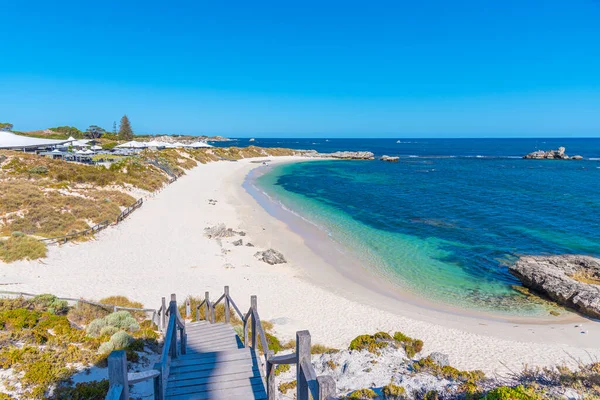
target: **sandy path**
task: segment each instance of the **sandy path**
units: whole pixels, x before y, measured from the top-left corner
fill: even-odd
[[[428,310],[378,294],[346,278],[305,245],[304,238],[293,232],[285,223],[270,216],[241,186],[248,172],[259,165],[243,159],[239,162],[220,162],[200,166],[149,200],[123,223],[100,233],[96,241],[51,248],[47,259],[42,262],[21,262],[2,266],[0,276],[3,289],[39,293],[48,292],[63,296],[92,298],[120,294],[142,302],[148,307],[158,307],[160,298],[174,292],[180,299],[189,294],[200,296],[208,289],[214,299],[221,294],[223,285],[230,285],[232,296],[243,311],[248,310],[250,294],[257,294],[260,317],[273,321],[278,335],[285,339],[292,338],[296,330],[310,329],[314,342],[337,347],[346,346],[357,334],[399,330],[425,341],[424,353],[439,351],[449,355],[451,363],[457,367],[507,373],[506,366],[518,370],[523,364],[546,365],[572,361],[570,356],[587,361],[592,357],[600,358],[599,336],[600,324],[585,320],[583,328],[572,323],[539,325],[493,321]],[[230,243],[241,237],[224,239],[222,245],[203,236],[204,228],[219,223],[248,233],[242,240],[251,242],[258,247],[235,246]],[[289,259],[289,264],[272,266],[257,261],[252,254],[269,246],[279,250]],[[281,157],[277,162],[292,161],[292,157]],[[208,199],[217,199],[217,205],[210,205]]]

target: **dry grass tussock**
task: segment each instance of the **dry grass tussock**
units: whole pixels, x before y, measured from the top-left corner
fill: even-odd
[[[47,253],[47,249],[45,244],[35,239],[18,233],[14,233],[7,240],[0,240],[0,260],[9,263],[15,261],[24,259],[29,260],[41,258],[45,257]]]

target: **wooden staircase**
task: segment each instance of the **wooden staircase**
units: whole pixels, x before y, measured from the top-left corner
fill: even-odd
[[[231,325],[222,323],[211,324],[205,321],[186,323],[187,346],[186,353],[171,362],[165,398],[181,400],[214,399],[267,399],[267,394],[263,383],[262,368],[258,357],[252,348],[244,346]]]
[[[256,296],[251,296],[249,309],[244,315],[229,295],[229,287],[225,286],[223,295],[215,302],[211,302],[207,291],[204,300],[196,307],[196,322],[187,322],[180,315],[174,293],[168,306],[164,297],[160,308],[154,313],[153,320],[161,331],[164,339],[160,361],[150,370],[133,373],[129,372],[124,350],[113,351],[108,357],[109,391],[104,400],[129,400],[129,385],[148,380],[154,380],[154,400],[231,400],[235,399],[246,400],[276,400],[275,369],[277,365],[292,364],[296,366],[296,400],[309,400],[309,394],[313,400],[328,400],[336,398],[336,384],[331,376],[317,376],[311,361],[311,337],[308,331],[296,332],[296,353],[276,355],[269,349],[259,357],[258,348],[268,349],[268,342],[258,313]],[[243,325],[243,340],[239,337],[231,324],[231,312],[235,313]],[[223,301],[225,323],[216,322],[215,307]],[[188,298],[185,305],[185,314],[187,321],[192,319],[192,308]],[[200,319],[200,309],[205,306],[205,320]]]

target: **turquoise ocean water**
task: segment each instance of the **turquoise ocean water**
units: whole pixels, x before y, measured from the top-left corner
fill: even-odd
[[[508,273],[508,266],[523,254],[586,254],[600,256],[600,139],[529,140],[402,140],[398,143],[391,140],[308,140],[272,140],[256,145],[307,148],[315,148],[320,151],[364,149],[378,154],[401,155],[399,163],[375,161],[331,161],[309,162],[277,166],[256,180],[257,186],[275,200],[318,226],[362,260],[372,272],[395,284],[398,288],[426,298],[460,307],[520,315],[548,315],[544,307],[527,301],[511,287],[520,283]],[[519,159],[520,155],[539,148],[556,148],[564,144],[569,154],[582,154],[584,161],[540,161]]]

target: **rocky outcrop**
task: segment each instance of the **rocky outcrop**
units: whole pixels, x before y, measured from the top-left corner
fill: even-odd
[[[574,309],[582,314],[595,318],[600,318],[600,259],[587,256],[571,255],[560,255],[556,256],[523,256],[508,270],[521,281],[527,288],[544,295],[560,304]]]
[[[282,264],[287,262],[282,253],[279,252],[273,249],[268,249],[268,250],[256,252],[254,256],[260,260],[271,265]]]
[[[584,157],[578,155],[570,157],[565,153],[566,149],[560,146],[558,150],[551,150],[547,151],[539,150],[528,154],[523,157],[525,159],[546,159],[567,160],[580,160]]]
[[[399,161],[399,157],[397,156],[392,156],[384,155],[380,157],[381,162],[382,161],[393,162],[397,162]]]
[[[309,150],[299,153],[302,155],[307,157],[320,158],[329,158],[349,160],[374,160],[374,155],[372,152],[362,151],[358,151],[354,152],[350,151],[339,151],[332,153],[320,153],[315,150]]]

